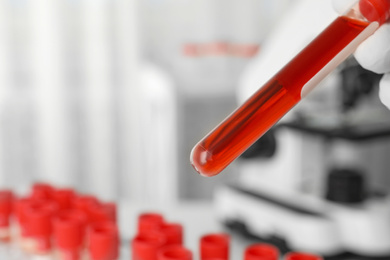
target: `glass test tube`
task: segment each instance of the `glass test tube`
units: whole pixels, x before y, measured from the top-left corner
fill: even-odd
[[[239,156],[257,140],[304,97],[327,75],[337,66],[356,50],[357,46],[376,31],[379,26],[388,20],[390,13],[390,0],[361,0],[343,15],[337,18],[261,88],[256,92],[241,106],[237,109],[196,145],[191,152],[191,162],[195,170],[204,176],[210,177],[218,174]]]

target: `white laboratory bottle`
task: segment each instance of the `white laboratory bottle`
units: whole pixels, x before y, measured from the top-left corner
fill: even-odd
[[[67,105],[67,89],[65,83],[64,55],[62,51],[64,47],[63,42],[62,13],[63,1],[37,0],[29,5],[31,21],[31,51],[32,61],[31,70],[35,102],[37,137],[38,151],[36,157],[38,161],[37,179],[45,180],[57,184],[63,184],[68,181],[68,177],[71,171],[71,158],[69,134],[69,113]]]
[[[114,199],[116,196],[116,170],[114,166],[114,158],[115,152],[114,143],[115,139],[114,126],[114,93],[112,73],[113,69],[113,61],[111,55],[112,49],[110,29],[110,11],[112,7],[112,1],[104,0],[95,1],[89,0],[81,0],[82,24],[83,60],[84,77],[85,81],[84,90],[82,94],[82,109],[84,116],[83,120],[85,132],[82,135],[85,142],[85,157],[86,179],[88,183],[87,192],[97,194],[105,199]]]

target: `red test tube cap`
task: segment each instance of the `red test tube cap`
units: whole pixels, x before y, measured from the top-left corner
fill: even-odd
[[[166,235],[167,241],[167,245],[182,245],[183,243],[183,227],[181,224],[177,223],[163,223],[160,230]]]
[[[157,260],[158,251],[163,248],[166,244],[166,237],[162,232],[156,231],[151,231],[138,234],[131,242],[132,256],[132,260]]]
[[[58,207],[56,203],[51,201],[30,201],[25,205],[24,212],[24,217],[26,217],[26,221],[28,232],[32,237],[49,237],[52,233],[52,218],[57,211]]]
[[[99,200],[95,197],[91,195],[81,195],[79,196],[75,196],[73,199],[72,203],[72,207],[79,210],[84,212],[85,213],[87,217],[87,221],[90,222],[92,219],[90,209],[96,205],[98,205],[100,204]]]
[[[54,193],[54,188],[50,185],[46,183],[36,182],[38,183],[33,184],[32,189],[31,197],[34,199],[38,199],[47,200],[52,199],[53,191]]]
[[[359,7],[360,11],[367,20],[372,21],[377,21],[381,24],[385,23],[390,17],[390,0],[360,0],[359,3]]]
[[[81,248],[83,244],[85,232],[86,222],[86,215],[82,211],[76,210],[65,210],[67,211],[62,211],[55,217],[53,222],[54,230],[54,238],[56,246],[61,249],[68,250],[77,250]]]
[[[5,227],[9,225],[9,218],[12,212],[13,208],[13,195],[12,191],[8,190],[0,190],[0,227]]]
[[[117,227],[114,223],[110,222],[102,222],[98,223],[93,223],[89,229],[88,236],[89,238],[88,249],[91,260],[114,260],[118,258],[119,252],[119,235]]]
[[[279,258],[279,250],[274,246],[269,244],[265,244],[261,243],[262,244],[254,244],[247,247],[244,253],[244,260],[278,260]]]
[[[67,188],[62,188],[53,191],[52,196],[53,200],[58,204],[60,210],[63,210],[71,208],[72,204],[72,202],[75,196],[75,192],[73,189]]]
[[[324,259],[320,256],[313,254],[307,253],[295,252],[291,252],[286,254],[284,259],[287,260],[322,260]]]
[[[159,250],[157,260],[192,260],[192,252],[188,249],[180,245],[173,245],[169,246],[166,246]]]
[[[29,236],[27,226],[27,217],[25,211],[26,206],[32,201],[30,198],[19,198],[21,199],[17,199],[14,204],[14,210],[17,221],[20,227],[21,236],[25,237]]]
[[[92,223],[104,221],[110,221],[116,223],[116,209],[115,204],[111,203],[101,203],[103,204],[97,203],[92,203],[88,205],[87,210],[90,220]]]
[[[201,260],[206,260],[210,258],[214,258],[229,259],[229,247],[230,239],[229,235],[221,233],[216,233],[212,234],[208,234],[201,237],[200,242],[200,256]]]
[[[152,212],[148,212],[140,215],[139,214],[138,221],[138,233],[150,232],[151,231],[158,230],[162,227],[164,220],[164,219],[163,215],[158,213]]]
[[[117,204],[113,202],[106,202],[108,203],[104,203],[103,205],[105,209],[109,215],[111,219],[115,222],[117,221]]]

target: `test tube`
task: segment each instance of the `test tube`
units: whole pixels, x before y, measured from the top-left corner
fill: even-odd
[[[229,253],[230,239],[229,235],[222,233],[210,233],[212,234],[207,234],[201,237],[200,242],[200,260],[204,260],[213,259],[215,258],[228,260],[229,258]]]
[[[218,174],[255,142],[304,97],[327,75],[337,66],[356,50],[357,46],[376,31],[379,26],[390,18],[390,0],[360,0],[343,15],[337,18],[322,32],[262,87],[206,136],[191,150],[191,162],[195,170],[201,175],[210,177]]]

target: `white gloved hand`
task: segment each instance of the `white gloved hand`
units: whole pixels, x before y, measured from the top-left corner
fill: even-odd
[[[377,31],[360,45],[357,49],[354,55],[356,59],[361,65],[363,67],[376,73],[382,74],[383,72],[384,75],[380,82],[379,87],[379,96],[382,102],[386,107],[390,109],[390,22],[388,21],[387,23],[382,25]],[[341,14],[345,12],[349,7],[357,1],[355,0],[332,0],[333,6],[336,11]]]

